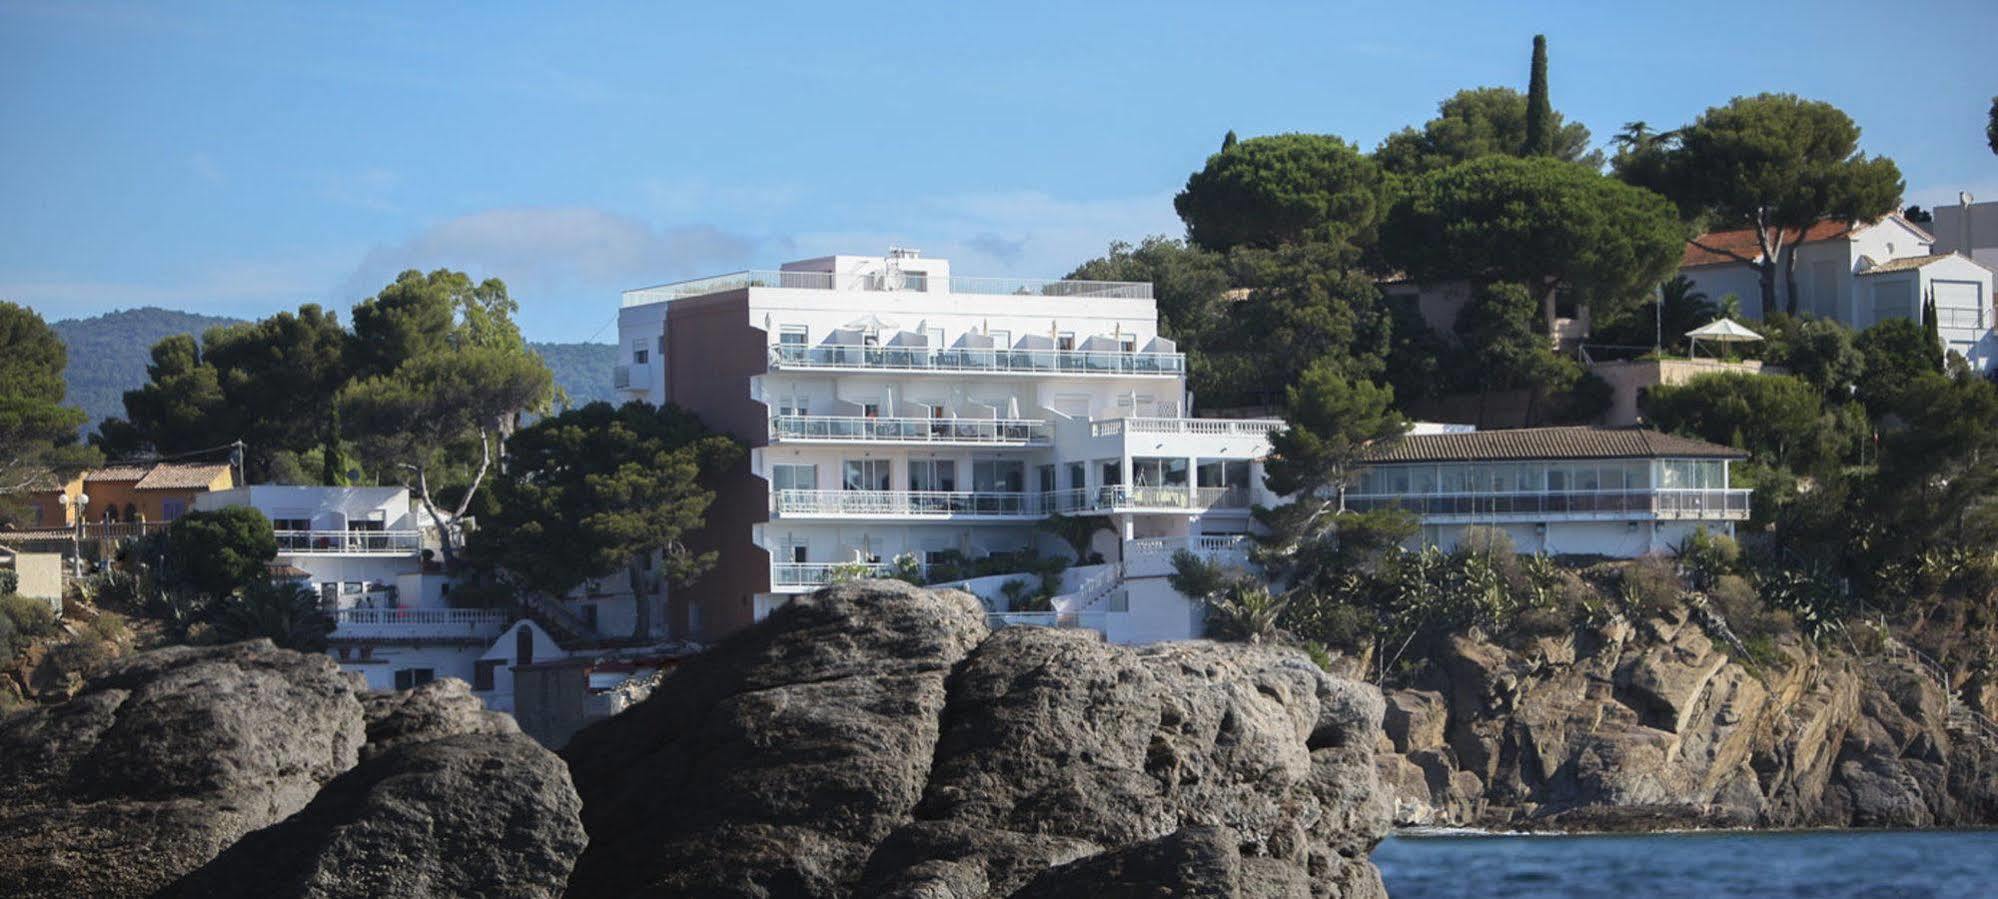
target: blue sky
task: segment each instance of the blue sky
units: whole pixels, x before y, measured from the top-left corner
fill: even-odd
[[[1371,149],[1387,132],[1428,119],[1440,98],[1468,85],[1524,86],[1531,34],[1549,35],[1553,102],[1603,141],[1629,119],[1672,128],[1737,94],[1785,90],[1839,104],[1864,127],[1863,148],[1899,161],[1913,202],[1950,201],[1961,188],[1998,200],[1998,159],[1983,144],[1984,113],[1998,85],[1989,63],[1998,3],[1457,4],[1399,3],[750,3],[370,5],[41,3],[0,0],[0,291],[56,319],[148,304],[251,317],[313,300],[344,310],[406,268],[456,267],[508,280],[532,339],[605,339],[620,289],[832,252],[878,253],[895,243],[950,257],[959,273],[1056,277],[1115,239],[1181,231],[1169,198],[1231,127],[1245,136],[1286,131],[1334,132]]]

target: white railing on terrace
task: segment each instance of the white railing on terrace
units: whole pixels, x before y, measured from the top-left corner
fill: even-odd
[[[1344,497],[1344,508],[1353,512],[1399,507],[1425,518],[1453,518],[1474,519],[1498,516],[1567,515],[1605,517],[1650,516],[1671,519],[1746,519],[1750,513],[1750,489],[1691,489],[1655,488],[1611,491],[1539,491],[1412,495],[1406,494],[1349,494]]]
[[[1106,612],[1008,612],[1004,613],[990,613],[986,616],[988,626],[995,629],[1012,626],[1040,626],[1044,627],[1088,629],[1102,632],[1106,616]]]
[[[848,578],[888,578],[896,573],[895,567],[887,563],[844,562],[840,563],[772,563],[771,580],[773,587],[814,587],[828,585]],[[919,574],[927,574],[926,566],[918,568]]]
[[[956,276],[944,280],[915,272],[840,273],[768,270],[748,270],[655,286],[624,292],[622,305],[628,307],[751,287],[818,290],[884,291],[981,295],[1150,299],[1154,296],[1150,282],[1127,282],[976,277]]]
[[[406,636],[448,637],[452,636],[489,637],[497,635],[508,623],[506,611],[494,609],[417,608],[349,608],[333,612],[336,628],[333,637]]]
[[[769,347],[769,366],[773,369],[842,369],[958,373],[1103,375],[1136,376],[1177,376],[1186,373],[1184,353],[1141,351],[972,348],[940,348],[846,344],[782,344]]]
[[[1043,445],[1052,440],[1052,430],[1045,420],[1011,419],[822,416],[818,415],[782,415],[771,418],[771,436],[773,440],[871,441],[929,443]]]
[[[419,532],[412,530],[355,531],[327,530],[293,531],[275,531],[279,552],[284,553],[391,554],[410,554],[421,550],[421,538]]]
[[[1284,421],[1273,419],[1218,419],[1129,417],[1091,421],[1092,436],[1114,436],[1127,433],[1138,434],[1185,434],[1223,436],[1264,436],[1287,427]]]
[[[1161,556],[1170,557],[1183,549],[1204,556],[1246,556],[1250,545],[1250,539],[1245,535],[1202,535],[1195,537],[1138,538],[1126,542],[1124,551],[1127,558]]]
[[[1183,486],[1135,487],[1112,486],[1102,488],[1044,492],[813,490],[779,490],[774,493],[774,511],[780,515],[800,516],[833,515],[868,517],[987,517],[1010,518],[1035,517],[1061,513],[1085,513],[1140,509],[1198,510],[1205,509],[1247,509],[1251,502],[1247,487],[1187,487]]]

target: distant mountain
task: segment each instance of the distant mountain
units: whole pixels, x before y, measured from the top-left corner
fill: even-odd
[[[211,327],[239,323],[238,319],[189,313],[154,307],[144,307],[87,318],[53,322],[52,327],[68,347],[69,364],[66,373],[69,401],[89,413],[91,430],[106,417],[123,416],[122,393],[144,385],[152,345],[175,333],[199,335]],[[530,343],[550,367],[556,382],[577,406],[596,400],[616,401],[611,374],[616,347],[609,344],[581,343]]]
[[[91,417],[87,429],[94,429],[103,418],[123,415],[122,394],[145,383],[151,348],[160,340],[176,334],[200,335],[210,327],[237,323],[237,319],[183,312],[155,307],[144,307],[87,318],[57,321],[50,325],[65,343],[68,351],[67,401],[84,409]]]

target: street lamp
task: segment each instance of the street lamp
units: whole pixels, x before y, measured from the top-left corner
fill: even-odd
[[[75,576],[82,577],[81,556],[81,543],[83,538],[86,519],[86,510],[89,499],[87,494],[80,492],[73,497],[65,496],[59,500],[62,504],[71,508],[71,514],[74,522],[72,562]]]

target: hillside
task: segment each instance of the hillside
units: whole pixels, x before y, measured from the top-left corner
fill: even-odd
[[[145,383],[150,347],[167,336],[185,333],[198,335],[214,326],[232,324],[240,320],[144,306],[89,318],[54,321],[52,327],[69,348],[69,364],[66,374],[69,401],[89,413],[91,429],[106,417],[123,415],[122,394]],[[615,400],[610,375],[616,347],[608,344],[580,343],[530,343],[549,365],[556,382],[577,406],[595,400]]]

